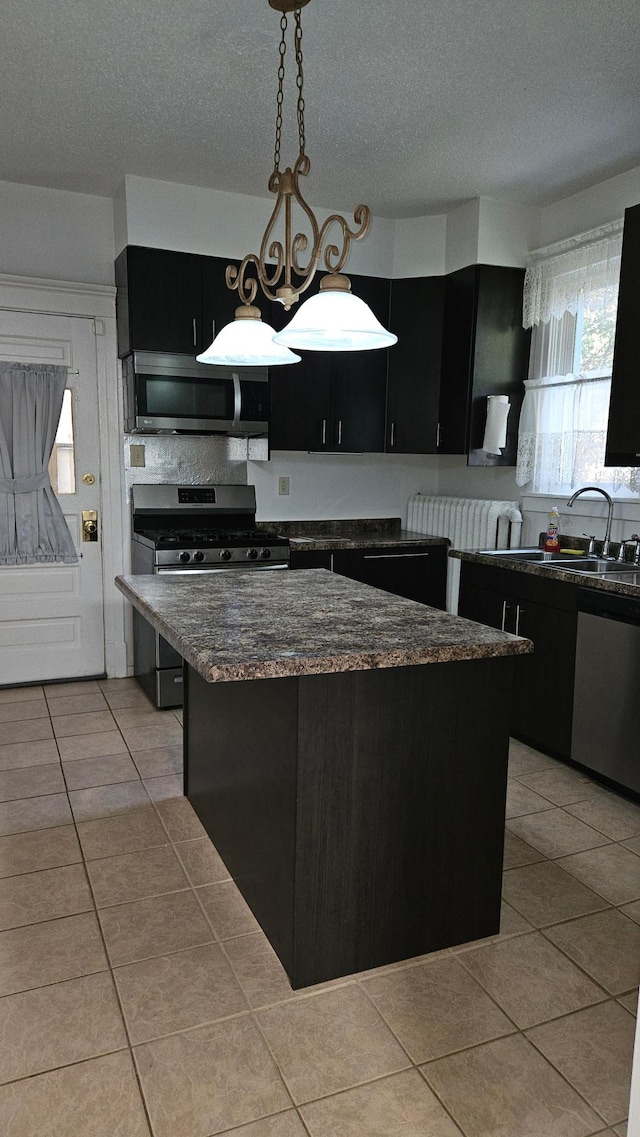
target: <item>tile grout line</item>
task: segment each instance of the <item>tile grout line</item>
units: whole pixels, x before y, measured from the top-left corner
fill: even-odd
[[[82,858],[83,868],[94,906],[95,918],[107,965],[113,991],[119,1011],[130,1060],[139,1093],[143,1111],[150,1134],[154,1137],[154,1130],[138,1070],[128,1027],[113,967],[101,922],[94,892],[88,870],[83,848],[78,830],[78,824],[69,801],[75,831]],[[63,776],[66,786],[66,779],[63,768]]]

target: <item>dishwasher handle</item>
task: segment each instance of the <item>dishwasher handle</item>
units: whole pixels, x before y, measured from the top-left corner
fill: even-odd
[[[590,614],[601,618],[633,625],[640,626],[640,597],[607,592],[588,588],[579,588],[578,593],[578,612]]]

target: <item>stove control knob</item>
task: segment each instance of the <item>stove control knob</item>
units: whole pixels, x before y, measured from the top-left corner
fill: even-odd
[[[223,549],[219,555],[221,560],[227,561],[231,559],[231,551],[228,549]]]
[[[204,552],[200,551],[197,551],[194,555],[194,561],[199,562],[199,563],[204,561],[205,557]]]
[[[271,555],[271,552],[269,548],[262,548],[260,551],[260,558],[266,560],[270,559]]]
[[[250,548],[247,552],[247,559],[253,560],[257,559],[258,555],[258,550],[255,548]]]
[[[191,554],[185,551],[180,553],[179,557],[180,563],[188,563],[191,559]]]

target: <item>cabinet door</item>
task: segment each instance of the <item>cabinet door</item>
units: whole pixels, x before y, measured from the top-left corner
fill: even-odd
[[[382,452],[384,448],[384,436],[388,348],[356,352],[331,352],[331,417],[329,449],[350,452]],[[351,276],[352,292],[370,306],[376,318],[387,328],[389,319],[390,283],[388,279],[364,276]]]
[[[117,258],[116,267],[118,335],[118,352],[121,357],[133,350],[160,351],[170,353],[195,354],[201,341],[202,288],[201,269],[201,257],[197,255],[129,245]]]
[[[236,309],[241,303],[237,290],[232,290],[227,287],[225,274],[228,265],[239,266],[239,261],[225,258],[202,256],[202,314],[201,318],[199,351],[205,350],[211,343],[219,331],[234,319]],[[254,303],[262,310],[263,318],[268,319],[268,312],[265,312],[266,303],[261,302],[260,294]]]
[[[401,546],[387,547],[338,552],[333,553],[333,567],[335,572],[391,593],[435,607],[444,608],[446,589],[446,546],[412,547]]]
[[[524,392],[523,383],[527,376],[531,332],[522,328],[522,296],[524,269],[476,264],[446,276],[444,313],[439,428],[439,453],[468,454],[470,465],[514,465],[516,458],[519,412]],[[483,441],[487,407],[487,395],[508,394],[511,405],[507,433],[507,444],[500,456],[490,456],[480,449]]]
[[[332,555],[330,551],[322,550],[316,552],[312,551],[303,550],[293,547],[290,553],[290,569],[294,570],[305,569],[318,569],[320,568],[330,570],[332,565]]]
[[[517,453],[517,430],[528,370],[531,331],[522,328],[522,303],[524,279],[524,269],[479,264],[477,268],[477,282],[475,324],[472,359],[471,398],[467,451],[470,465],[515,465]],[[482,449],[487,411],[487,396],[498,394],[507,395],[511,406],[507,423],[506,444],[499,456],[487,455]]]
[[[514,597],[507,597],[496,592],[469,584],[464,581],[464,567],[460,590],[458,612],[460,616],[499,630],[514,631],[516,615],[516,603]]]
[[[331,366],[331,410],[328,449],[332,451],[342,451],[354,453],[381,453],[384,448],[385,402],[386,394],[386,351],[362,351],[364,352],[332,353]]]
[[[444,277],[396,279],[391,282],[390,330],[398,336],[398,343],[389,349],[386,435],[385,450],[394,453],[436,453],[439,405],[443,315],[444,309]]]
[[[330,386],[331,362],[326,353],[305,352],[301,363],[297,364],[270,368],[269,373],[271,399],[270,446],[272,450],[320,451],[334,448],[329,446],[330,428]]]
[[[517,601],[516,626],[519,634],[533,641],[535,652],[518,660],[514,669],[514,682],[512,702],[512,730],[525,741],[562,758],[570,757],[571,747],[577,618],[576,614],[527,601]]]
[[[640,466],[640,399],[638,395],[638,298],[640,294],[640,204],[625,211],[620,280],[613,362],[611,398],[608,425],[605,466]]]
[[[459,615],[530,639],[534,645],[534,653],[514,660],[514,678],[511,709],[511,730],[519,737],[531,745],[562,758],[570,758],[577,617],[574,603],[575,593],[573,586],[567,585],[567,608],[558,608],[532,600],[527,596],[479,587],[465,579],[465,567],[463,563],[459,604]],[[531,577],[528,582],[529,592],[539,584],[547,586],[558,582],[540,582]],[[479,577],[479,566],[473,566],[474,574]],[[482,575],[490,574],[493,570],[487,568]],[[519,586],[513,582],[514,591]]]
[[[475,266],[469,266],[447,275],[445,283],[441,377],[439,408],[438,452],[446,454],[463,454],[467,452],[476,303],[477,272]]]

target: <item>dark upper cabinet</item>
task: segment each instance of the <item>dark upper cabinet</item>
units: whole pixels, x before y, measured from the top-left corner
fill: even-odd
[[[334,452],[382,452],[384,444],[387,350],[359,352],[302,352],[302,363],[270,369],[271,404],[270,449]],[[389,281],[381,278],[352,277],[353,292],[368,303],[378,318],[387,326],[389,305]],[[270,323],[279,331],[293,315],[284,311],[280,305],[272,304],[269,310]],[[318,273],[299,303],[317,292],[322,274]]]
[[[391,283],[390,330],[398,336],[398,343],[389,350],[385,450],[392,453],[425,454],[437,453],[437,448],[445,277],[440,277],[394,279]]]
[[[201,260],[201,286],[202,292],[201,315],[201,326],[199,350],[204,350],[209,347],[216,335],[224,326],[233,321],[236,309],[241,303],[237,290],[230,290],[226,283],[226,269],[228,265],[239,266],[240,262],[226,258],[203,256]],[[255,303],[260,306],[259,299]]]
[[[611,395],[605,461],[606,466],[640,466],[640,405],[638,351],[638,318],[640,298],[640,204],[625,210],[621,269],[615,338]]]
[[[225,276],[226,265],[240,263],[229,259],[128,245],[119,255],[116,261],[118,354],[123,357],[133,350],[158,351],[167,353],[196,354],[207,348],[218,331],[234,318],[235,309],[239,303],[238,292],[227,288]]]
[[[522,298],[524,269],[485,265],[472,265],[447,275],[445,288],[439,422],[439,454],[467,454],[469,465],[514,465],[516,460],[518,420],[524,391],[523,382],[527,378],[531,331],[522,328]],[[481,449],[486,418],[487,395],[508,394],[511,405],[507,434],[507,444],[500,457],[488,457]]]
[[[200,349],[202,308],[201,259],[198,255],[130,245],[122,251],[116,261],[118,354],[122,357],[134,350],[192,353]]]

